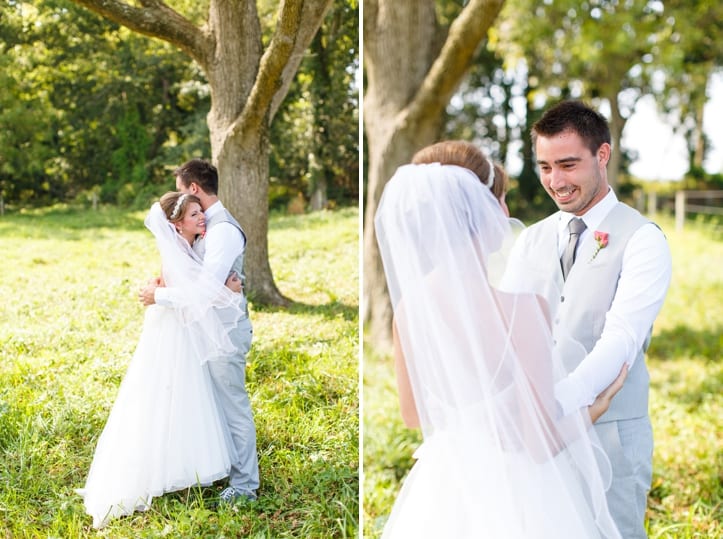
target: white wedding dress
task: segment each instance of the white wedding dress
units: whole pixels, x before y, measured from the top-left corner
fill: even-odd
[[[511,245],[509,221],[489,189],[469,169],[433,164],[401,166],[386,186],[375,217],[375,226],[394,313],[394,322],[424,440],[415,454],[417,461],[405,479],[385,527],[383,539],[468,538],[511,539],[579,539],[620,537],[607,507],[605,492],[610,476],[609,462],[594,436],[586,411],[561,417],[554,396],[554,384],[566,375],[559,359],[554,355],[550,323],[553,315],[541,299],[527,291],[503,292],[494,287],[504,266],[504,249]]]
[[[502,454],[490,444],[490,437],[476,426],[465,432],[444,432],[427,439],[415,453],[416,462],[404,481],[384,530],[383,538],[398,538],[433,539],[447,537],[458,539],[488,538],[493,539],[579,539],[617,537],[608,524],[611,533],[605,534],[599,529],[595,516],[586,505],[588,493],[580,487],[574,464],[564,452],[547,463],[536,462],[523,451]]]
[[[217,406],[205,359],[231,344],[226,340],[223,327],[213,316],[212,305],[235,301],[233,294],[215,284],[202,273],[200,262],[167,222],[159,207],[154,205],[145,223],[156,235],[163,263],[163,275],[167,286],[175,286],[179,292],[177,309],[153,305],[146,309],[142,333],[106,424],[98,442],[85,487],[77,492],[83,496],[87,513],[92,516],[94,528],[103,527],[113,518],[149,509],[153,498],[165,493],[198,485],[207,485],[228,475],[232,459],[233,445]]]

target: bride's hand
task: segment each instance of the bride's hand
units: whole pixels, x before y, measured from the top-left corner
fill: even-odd
[[[146,284],[158,287],[165,287],[165,283],[162,276],[158,276],[156,277],[152,277],[148,279]]]
[[[232,272],[227,279],[225,285],[232,291],[237,293],[241,293],[243,289],[242,283],[236,272]]]
[[[613,398],[623,386],[623,385],[628,373],[628,365],[625,363],[616,379],[605,389],[598,395],[593,404],[588,407],[588,410],[592,423],[595,423],[608,409]]]

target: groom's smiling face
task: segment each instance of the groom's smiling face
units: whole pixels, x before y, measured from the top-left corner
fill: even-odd
[[[537,136],[535,149],[540,172],[541,183],[560,209],[580,216],[605,197],[609,189],[605,170],[610,154],[610,146],[605,143],[593,154],[578,134],[571,131],[566,131],[549,137]]]

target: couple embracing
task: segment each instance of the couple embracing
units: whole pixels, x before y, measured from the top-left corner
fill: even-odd
[[[415,454],[417,461],[404,482],[385,527],[384,538],[436,537],[513,539],[644,538],[646,499],[652,476],[652,433],[648,412],[648,373],[643,357],[671,279],[671,259],[665,238],[658,227],[618,200],[607,182],[606,167],[611,153],[609,125],[601,115],[578,101],[565,101],[547,111],[533,127],[532,138],[543,187],[561,210],[517,234],[505,203],[507,177],[475,146],[459,141],[443,142],[421,150],[411,164],[399,168],[384,190],[374,222],[394,312],[394,353],[401,410],[406,425],[421,427],[424,442]]]
[[[207,485],[228,476],[228,486],[220,495],[220,502],[228,503],[243,499],[255,500],[259,482],[255,426],[245,383],[246,357],[252,342],[252,329],[243,288],[246,238],[242,228],[218,199],[218,171],[206,161],[193,159],[175,170],[177,192],[169,192],[153,205],[145,220],[146,227],[154,234],[161,257],[161,276],[140,289],[139,299],[147,307],[141,336],[98,444],[84,489],[79,490],[96,529],[104,526],[113,518],[149,509],[153,497],[197,485]]]

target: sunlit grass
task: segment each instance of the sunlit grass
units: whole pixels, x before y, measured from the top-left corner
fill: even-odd
[[[673,281],[663,309],[654,326],[654,335],[647,359],[651,377],[650,413],[655,437],[653,486],[648,501],[648,531],[650,539],[723,537],[723,475],[723,367],[720,362],[723,334],[723,243],[718,231],[710,225],[688,223],[682,232],[675,231],[673,220],[662,217],[658,221],[668,238],[673,258]],[[404,428],[399,414],[391,358],[376,354],[367,344],[364,355],[364,538],[379,537],[402,480],[413,463],[411,456],[421,439],[418,432]]]
[[[296,302],[287,311],[250,306],[255,335],[246,376],[256,419],[262,483],[258,502],[250,506],[212,509],[221,485],[172,493],[155,500],[149,512],[120,519],[98,533],[92,531],[80,499],[72,490],[83,485],[98,438],[140,334],[143,310],[135,295],[140,284],[159,271],[159,262],[153,237],[142,225],[144,214],[104,208],[94,213],[56,208],[0,217],[0,247],[4,260],[0,289],[0,464],[0,537],[355,537],[358,530],[358,211],[351,209],[300,216],[272,216],[269,237],[270,263],[280,290]]]
[[[651,415],[655,437],[653,486],[648,501],[649,532],[650,538],[706,538],[723,536],[723,433],[723,366],[720,362],[723,336],[723,242],[714,227],[687,222],[684,231],[675,231],[672,220],[662,220],[661,225],[669,240],[673,256],[673,281],[663,309],[656,322],[648,360],[651,377]]]

